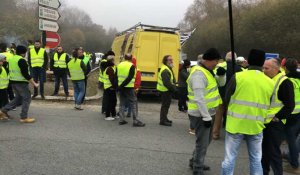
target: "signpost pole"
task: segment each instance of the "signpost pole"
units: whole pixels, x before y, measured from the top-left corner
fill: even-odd
[[[232,0],[228,0],[229,17],[230,31],[230,39],[231,47],[232,65],[233,73],[235,73],[235,56],[234,52],[235,54],[234,38],[234,31],[233,24],[232,9]]]

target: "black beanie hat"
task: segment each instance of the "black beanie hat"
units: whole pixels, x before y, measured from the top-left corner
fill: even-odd
[[[249,65],[262,67],[265,61],[265,52],[261,50],[253,49],[251,50],[250,51],[248,58],[248,63]]]
[[[111,50],[106,53],[108,57],[110,55],[116,56],[115,55],[115,53]]]
[[[25,54],[27,52],[27,48],[25,46],[19,45],[16,47],[16,54],[18,55]]]
[[[184,66],[190,66],[191,64],[190,60],[188,59],[186,59],[182,62],[184,62],[183,65]]]
[[[208,49],[203,55],[203,59],[206,60],[219,60],[221,57],[218,51],[216,50],[218,49],[212,48]]]

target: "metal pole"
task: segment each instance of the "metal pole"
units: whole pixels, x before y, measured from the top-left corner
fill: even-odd
[[[234,57],[235,53],[234,55],[235,51],[234,44],[234,35],[233,24],[232,9],[232,0],[228,0],[229,17],[230,31],[230,42],[231,40],[230,44],[231,43],[232,63],[233,75],[235,72],[235,55]]]

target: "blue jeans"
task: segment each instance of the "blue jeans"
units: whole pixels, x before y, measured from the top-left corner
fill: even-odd
[[[223,163],[222,161],[222,166],[221,175],[233,175],[236,158],[237,157],[241,142],[245,136],[245,138],[247,143],[250,165],[250,175],[262,175],[263,171],[261,163],[262,153],[262,144],[263,134],[261,133],[257,135],[232,134],[227,132],[226,131],[225,146],[225,157]]]
[[[79,80],[77,81],[73,81],[74,95],[75,103],[76,105],[80,105],[82,103],[82,99],[85,93],[85,84],[84,80]]]
[[[38,83],[39,81],[40,95],[44,95],[44,82],[46,82],[46,72],[44,68],[40,67],[35,67],[31,68],[31,75],[36,83]],[[38,93],[38,88],[34,87],[34,95],[37,95]]]

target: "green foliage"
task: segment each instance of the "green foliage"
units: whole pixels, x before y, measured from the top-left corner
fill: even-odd
[[[240,5],[234,4],[234,28],[236,52],[240,55],[247,56],[248,52],[251,48],[256,48],[265,50],[267,52],[274,52],[279,53],[283,56],[290,56],[300,59],[300,51],[298,45],[300,41],[300,5],[299,0],[263,0],[260,2]],[[196,25],[194,20],[192,26],[197,26],[197,29],[195,33],[187,43],[183,49],[191,59],[196,59],[197,55],[204,52],[208,47],[215,47],[219,49],[221,53],[225,54],[230,49],[228,12],[226,4],[222,7],[225,10],[221,16],[218,9],[218,15],[206,15],[197,21]],[[183,23],[190,24],[186,17]],[[215,13],[213,10],[209,13]],[[195,17],[191,19],[196,19]]]

